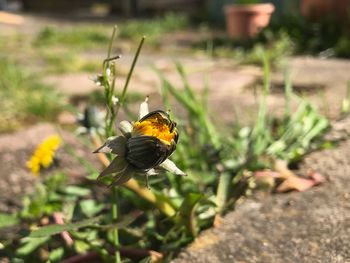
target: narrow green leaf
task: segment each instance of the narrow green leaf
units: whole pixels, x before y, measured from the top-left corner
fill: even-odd
[[[62,258],[64,254],[64,248],[62,247],[58,247],[60,248],[55,249],[50,252],[49,257],[50,262],[59,262]]]
[[[24,238],[23,241],[25,244],[19,248],[16,252],[17,255],[20,255],[25,256],[31,253],[36,249],[49,240],[49,236],[45,236],[47,237],[41,237],[37,238],[29,237]]]
[[[69,195],[79,196],[81,197],[89,195],[92,192],[88,189],[83,187],[76,186],[70,185],[72,186],[68,186],[61,190],[65,193]]]
[[[203,195],[204,194],[198,193],[191,193],[186,196],[179,210],[180,221],[178,222],[182,225],[183,220],[188,230],[192,235],[193,237],[197,236],[198,232],[197,219],[196,221],[195,214],[195,208],[198,202],[202,199]]]
[[[76,240],[74,243],[74,247],[77,252],[81,254],[86,252],[86,251],[90,249],[90,245],[87,242],[79,240]]]
[[[223,213],[227,199],[229,193],[231,182],[232,177],[230,173],[229,172],[225,172],[220,174],[219,183],[217,188],[216,201],[217,208],[219,213]]]
[[[100,225],[96,226],[97,228],[102,229],[125,228],[131,224],[139,217],[143,214],[143,212],[139,210],[136,210],[129,214],[122,217],[121,218],[118,222],[106,225]]]
[[[104,207],[104,205],[103,204],[99,204],[94,200],[90,199],[88,200],[84,200],[80,202],[80,207],[82,211],[84,214],[85,215],[90,218],[92,217],[101,211]]]
[[[184,216],[187,216],[191,214],[195,206],[200,200],[203,196],[203,194],[199,193],[191,193],[187,195],[182,204],[179,210],[179,213]]]
[[[73,223],[69,223],[62,225],[56,224],[45,226],[31,232],[29,236],[30,237],[34,238],[35,237],[45,237],[53,235],[60,233],[64,231],[69,231],[93,225],[99,221],[100,217],[96,217]]]
[[[192,88],[191,87],[188,81],[184,68],[182,64],[178,62],[175,63],[176,67],[176,68],[181,78],[184,85],[184,90],[187,96],[191,98],[192,101],[198,103],[198,102]]]

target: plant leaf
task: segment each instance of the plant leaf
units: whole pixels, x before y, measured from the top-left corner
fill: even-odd
[[[24,255],[24,256],[29,254],[39,247],[40,246],[45,243],[49,240],[49,236],[46,236],[44,237],[35,238],[31,237],[27,237],[23,239],[22,239],[25,244],[18,249],[17,248],[16,254],[20,255]]]
[[[179,224],[185,223],[186,226],[188,230],[192,235],[193,237],[197,236],[198,232],[197,221],[196,223],[195,212],[195,207],[198,202],[202,199],[203,195],[204,194],[198,193],[191,193],[186,196],[186,197],[182,203],[182,204],[179,210],[179,215],[180,219]]]
[[[50,252],[49,257],[50,262],[59,262],[62,258],[64,254],[64,248],[62,247],[58,247],[60,248],[54,249]]]
[[[89,189],[82,187],[70,185],[71,186],[67,186],[61,190],[66,194],[76,196],[82,197],[90,194],[92,192]]]
[[[104,207],[104,205],[102,204],[98,204],[95,200],[91,199],[87,200],[82,200],[80,203],[80,207],[83,213],[89,218],[93,217],[95,215],[101,211]]]
[[[168,159],[166,159],[163,163],[159,165],[159,166],[167,171],[168,171],[176,175],[185,176],[186,176],[186,173],[185,173],[177,167],[175,163]]]
[[[65,225],[56,224],[45,226],[31,232],[29,236],[30,237],[32,238],[45,237],[53,235],[60,233],[64,231],[69,231],[74,230],[85,227],[94,225],[96,223],[100,220],[100,217],[94,217],[96,218],[92,218],[84,220],[79,222],[71,223],[63,224]]]

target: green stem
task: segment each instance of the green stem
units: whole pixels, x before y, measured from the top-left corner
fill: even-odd
[[[219,184],[217,190],[216,199],[216,203],[218,210],[219,214],[223,214],[222,213],[224,210],[226,203],[230,186],[231,178],[231,174],[228,172],[224,172],[220,175]]]
[[[117,28],[116,24],[113,28],[111,39],[109,43],[107,55],[107,58],[110,58],[112,49],[113,42],[115,38]]]
[[[115,35],[116,31],[116,27],[114,27],[113,32],[109,46],[108,50],[107,57],[103,64],[103,75],[105,90],[105,95],[106,103],[108,110],[106,117],[106,125],[105,136],[110,137],[113,133],[113,124],[115,120],[118,115],[119,110],[125,99],[126,93],[130,80],[132,74],[145,39],[145,37],[142,38],[136,53],[126,80],[121,96],[120,101],[114,109],[113,98],[115,86],[115,82],[116,74],[114,64],[110,68],[109,62],[120,57],[118,56],[111,58],[112,45]],[[118,216],[117,188],[113,186],[111,195],[112,199],[111,201],[112,209],[112,218],[114,223],[116,223]],[[121,259],[119,250],[120,248],[118,228],[113,228],[113,243],[115,247],[115,263],[120,263]],[[111,83],[106,73],[107,69],[111,69],[113,78]]]
[[[127,89],[132,75],[137,61],[141,50],[145,40],[145,36],[143,36],[140,42],[137,50],[135,55],[130,69],[127,76],[120,99],[120,101],[117,106],[115,111],[116,113],[117,116],[120,108],[123,104],[125,99]]]
[[[118,218],[118,211],[117,196],[117,192],[116,187],[113,186],[112,189],[112,218],[114,223],[116,223]],[[115,249],[116,247],[115,254],[115,263],[120,263],[121,261],[120,253],[119,250],[120,246],[119,241],[119,236],[118,229],[116,226],[113,230],[113,238]]]
[[[113,72],[111,72],[113,79],[111,84],[106,73],[107,69],[111,69],[109,66],[109,62],[115,59],[119,58],[119,56],[115,57],[116,58],[111,58],[112,47],[113,43],[116,33],[116,26],[115,26],[110,40],[108,49],[107,58],[103,64],[103,76],[105,83],[105,87],[106,103],[109,111],[106,117],[106,129],[105,134],[107,138],[113,134],[113,124],[116,117],[117,113],[114,109],[113,100],[112,102],[114,92],[115,78],[115,67],[112,65]],[[111,194],[112,200],[111,199],[112,211],[112,217],[113,223],[116,223],[118,218],[118,207],[117,190],[113,185]],[[113,230],[113,243],[115,247],[115,263],[120,263],[121,259],[119,250],[120,246],[118,229],[116,226]]]

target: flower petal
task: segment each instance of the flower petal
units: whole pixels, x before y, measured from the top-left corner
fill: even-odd
[[[100,147],[93,152],[94,153],[112,153],[120,156],[124,156],[125,154],[126,148],[125,150],[126,144],[126,138],[123,136],[120,136],[116,137],[112,137],[108,138],[106,142]]]
[[[119,173],[115,176],[113,178],[112,182],[109,186],[119,185],[123,184],[132,178],[132,177],[135,173],[135,169],[130,165],[128,165],[125,170]]]
[[[176,166],[175,163],[168,159],[166,160],[161,164],[158,166],[176,175],[186,176],[186,173],[185,173]]]
[[[99,179],[109,174],[115,173],[119,173],[118,174],[123,172],[127,169],[129,165],[124,158],[125,157],[118,156],[117,157],[113,159],[113,160],[109,165],[109,166],[104,169],[100,174],[97,179]]]
[[[124,136],[129,137],[131,136],[131,134],[133,127],[131,123],[127,121],[122,121],[121,123],[120,121],[119,128],[120,130]]]
[[[148,96],[147,96],[144,101],[144,102],[141,103],[139,111],[139,119],[141,119],[149,113],[148,100]]]
[[[148,169],[150,170],[146,171],[147,176],[151,176],[158,175],[157,171],[156,170],[152,168],[153,169]]]

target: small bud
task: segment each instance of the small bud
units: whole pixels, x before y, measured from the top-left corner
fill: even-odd
[[[112,101],[113,105],[117,105],[119,101],[119,98],[113,95],[112,97]]]
[[[103,76],[101,75],[97,75],[90,78],[97,86],[102,86],[103,78]]]
[[[109,68],[107,68],[106,71],[106,76],[109,77],[110,77],[111,73],[111,69]]]

